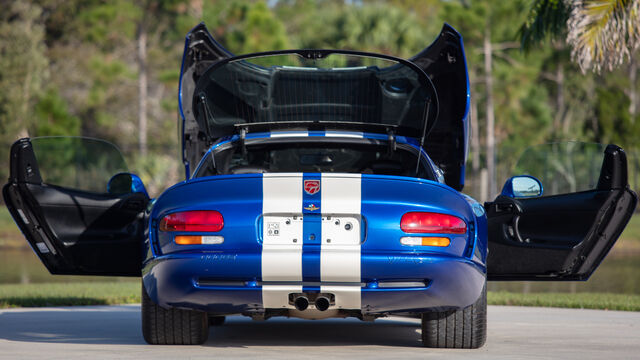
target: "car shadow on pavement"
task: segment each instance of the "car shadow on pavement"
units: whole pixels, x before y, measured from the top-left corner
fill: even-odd
[[[346,319],[308,320],[279,318],[273,318],[266,321],[254,321],[247,317],[234,316],[228,318],[224,325],[210,327],[209,339],[204,346],[238,348],[253,346],[318,346],[379,345],[405,347],[413,347],[420,346],[419,322],[415,320],[380,319],[373,322],[363,322],[354,318]],[[133,306],[86,306],[39,309],[15,309],[7,311],[0,310],[0,339],[19,342],[90,344],[146,345],[141,334],[140,306]]]
[[[145,344],[141,331],[139,306],[78,306],[76,307],[67,307],[40,309],[34,308],[14,309],[7,311],[0,310],[0,338],[8,341],[87,344],[115,344],[126,345]]]
[[[346,319],[308,320],[296,319],[274,318],[265,321],[253,321],[247,318],[235,317],[229,319],[224,325],[210,327],[209,339],[204,346],[223,347],[267,346],[333,346],[376,345],[410,347],[421,346],[420,324],[414,320],[400,321],[385,319],[381,319],[374,322],[364,322],[354,318]]]

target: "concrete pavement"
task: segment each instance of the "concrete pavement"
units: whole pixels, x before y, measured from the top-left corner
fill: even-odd
[[[488,339],[486,345],[479,350],[444,350],[423,348],[420,344],[420,329],[418,320],[398,318],[380,319],[371,324],[354,319],[333,319],[313,321],[279,318],[258,322],[242,317],[230,317],[223,326],[211,328],[209,339],[204,346],[151,346],[145,344],[140,332],[140,313],[138,305],[108,306],[14,309],[0,309],[0,359],[59,359],[148,358],[152,359],[199,358],[303,359],[320,358],[391,358],[410,359],[414,358],[483,359],[640,359],[640,313],[634,312],[494,306],[489,306]]]

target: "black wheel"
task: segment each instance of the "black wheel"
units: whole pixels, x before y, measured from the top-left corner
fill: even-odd
[[[142,330],[145,341],[150,344],[175,345],[183,345],[202,344],[207,340],[208,334],[208,322],[207,313],[193,310],[169,309],[164,309],[153,302],[149,297],[143,285],[142,287]]]
[[[459,348],[472,349],[479,348],[484,345],[486,338],[486,321],[487,302],[486,283],[480,297],[475,303],[461,310],[453,311],[422,313],[422,339],[424,347],[439,348]]]
[[[209,325],[212,326],[219,326],[224,324],[225,320],[225,316],[209,316]]]

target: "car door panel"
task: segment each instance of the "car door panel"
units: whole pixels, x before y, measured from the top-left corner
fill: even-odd
[[[500,196],[493,202],[485,204],[488,220],[489,251],[487,261],[489,279],[496,280],[587,280],[612,247],[632,215],[637,202],[637,195],[628,188],[626,174],[626,157],[620,148],[610,145],[605,151],[605,157],[598,186],[595,190],[543,197],[515,199],[505,196]]]
[[[5,202],[11,213],[30,245],[48,269],[53,274],[132,276],[140,276],[142,256],[142,246],[145,235],[145,225],[144,212],[148,199],[144,193],[133,193],[118,195],[97,193],[66,188],[42,183],[33,149],[28,139],[22,139],[12,147],[12,162],[10,182],[2,189]],[[26,159],[20,164],[14,163]]]

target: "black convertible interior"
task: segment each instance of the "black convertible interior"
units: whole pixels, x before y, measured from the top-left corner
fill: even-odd
[[[354,139],[350,141],[336,141],[336,139],[316,140],[312,138],[274,138],[258,140],[244,145],[245,149],[237,143],[222,147],[218,150],[211,153],[204,159],[203,164],[195,176],[200,177],[224,174],[238,174],[284,172],[347,173],[376,174],[417,177],[434,180],[435,176],[422,157],[419,173],[416,173],[417,151],[413,148],[403,145],[397,145],[395,151],[389,149],[388,144],[380,143],[366,139]]]

